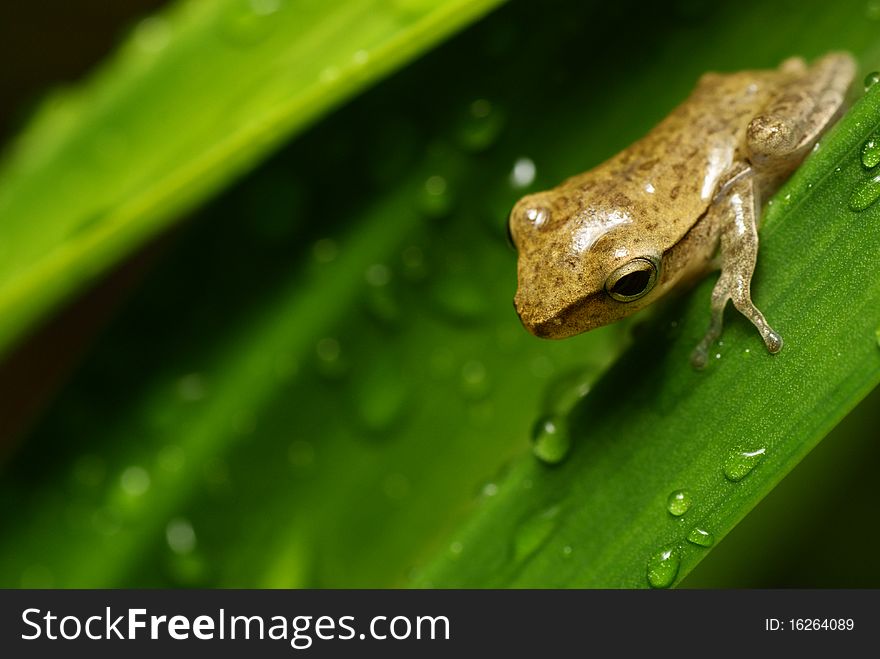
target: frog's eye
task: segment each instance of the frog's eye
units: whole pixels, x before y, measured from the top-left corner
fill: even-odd
[[[605,285],[606,292],[614,299],[623,302],[630,302],[642,297],[652,290],[657,280],[658,267],[654,260],[646,257],[639,257],[628,262],[616,269],[607,279]]]

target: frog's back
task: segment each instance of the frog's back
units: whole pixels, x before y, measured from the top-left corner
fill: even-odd
[[[703,76],[690,96],[644,137],[595,169],[565,181],[559,188],[568,188],[589,205],[600,210],[604,202],[612,203],[617,209],[624,208],[632,218],[631,232],[650,232],[652,236],[663,235],[669,247],[679,241],[706,210],[715,194],[738,162],[745,161],[745,135],[750,122],[784,90],[786,80],[796,78],[796,72],[782,68],[778,70],[737,72],[728,74],[709,73]]]

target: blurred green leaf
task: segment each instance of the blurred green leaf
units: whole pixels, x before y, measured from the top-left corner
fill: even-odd
[[[140,22],[117,54],[87,84],[57,93],[47,100],[0,167],[0,352],[6,349],[49,310],[172,223],[324,113],[489,10],[501,0],[325,2],[321,0],[190,0]]]
[[[561,1],[511,4],[306,131],[296,141],[196,215],[101,341],[0,479],[0,584],[76,586],[382,586],[407,584],[413,568],[443,554],[442,574],[476,585],[501,584],[521,557],[524,583],[567,532],[580,541],[591,531],[576,522],[595,513],[584,476],[622,471],[617,490],[606,490],[610,512],[637,487],[649,492],[677,474],[678,464],[651,465],[629,480],[631,437],[618,444],[610,413],[623,403],[645,407],[631,423],[651,423],[645,442],[666,425],[685,434],[675,446],[687,452],[690,429],[672,408],[683,392],[661,382],[680,375],[706,319],[708,282],[691,295],[691,309],[672,337],[663,323],[574,410],[575,441],[570,461],[555,470],[532,462],[528,440],[538,418],[566,410],[584,394],[625,343],[620,325],[561,342],[541,342],[523,332],[511,307],[516,257],[503,243],[506,214],[519,195],[554,184],[623,148],[664,116],[705,70],[771,66],[796,52],[812,57],[833,48],[849,48],[871,63],[864,50],[876,40],[876,24],[863,21],[861,3],[794,3],[681,3],[653,7],[631,0],[610,4]],[[791,281],[767,273],[788,273],[783,226],[803,237],[797,222],[770,221],[755,293],[790,341],[783,356],[768,358],[750,328],[731,318],[719,367],[693,378],[687,394],[724,391],[736,349],[751,348],[752,368],[776,377],[802,363],[813,329],[784,300]],[[540,585],[577,585],[590,568],[588,543],[559,546],[571,562]],[[641,520],[659,514],[652,499],[650,510],[630,509],[623,536],[638,541]],[[475,547],[483,519],[503,519],[498,535]],[[833,379],[864,353],[848,350],[829,374]],[[695,494],[691,517],[709,505],[698,483],[686,483]],[[792,463],[793,457],[770,452],[758,469]],[[713,445],[739,426],[732,407]],[[525,184],[511,175],[517,163],[535,177]],[[634,556],[637,572],[625,578],[644,579],[645,556]],[[656,375],[655,383],[631,384],[633,373]],[[473,530],[455,532],[462,519],[476,514]],[[818,330],[837,331],[847,315]],[[849,168],[840,179],[854,183],[857,170]],[[753,488],[758,470],[737,487]],[[666,401],[663,418],[648,414]],[[759,38],[772,24],[776,38]],[[817,420],[817,433],[834,419]]]

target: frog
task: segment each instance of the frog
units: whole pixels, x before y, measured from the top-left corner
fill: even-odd
[[[729,302],[754,325],[771,355],[783,349],[783,339],[752,301],[751,284],[756,265],[762,205],[798,168],[828,128],[842,115],[857,67],[852,55],[833,51],[809,63],[801,57],[788,58],[775,68],[703,74],[690,95],[642,138],[594,168],[566,179],[554,188],[524,196],[514,206],[508,221],[509,235],[518,254],[515,310],[526,329],[539,338],[563,339],[622,319],[720,268],[720,274],[711,293],[709,328],[690,356],[696,369],[706,367],[710,348],[721,335],[725,308]]]

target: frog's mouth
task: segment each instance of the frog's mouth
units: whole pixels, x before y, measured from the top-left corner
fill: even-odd
[[[514,306],[522,324],[530,333],[539,338],[550,339],[564,339],[612,322],[613,318],[603,313],[609,300],[602,292],[589,295],[572,304],[557,310],[548,309],[543,305],[523,300],[523,296],[518,292],[514,299]],[[597,309],[601,313],[594,313]]]

